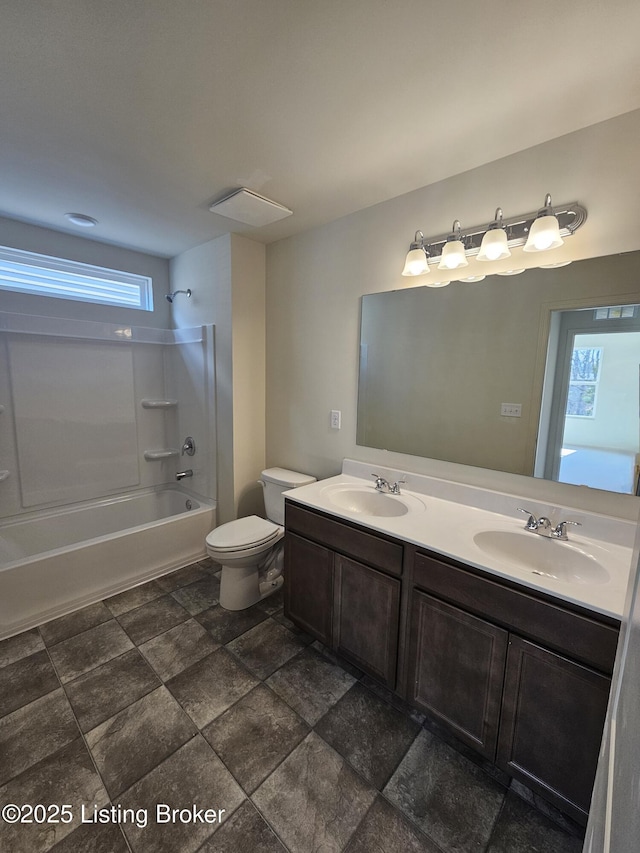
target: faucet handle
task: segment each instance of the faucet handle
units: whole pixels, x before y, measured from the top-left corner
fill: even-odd
[[[372,473],[371,476],[375,478],[376,482],[375,486],[376,490],[381,491],[386,487],[390,487],[388,481],[380,475],[376,473]]]
[[[524,528],[529,531],[537,531],[538,529],[539,522],[534,513],[527,509],[519,507],[517,507],[517,511],[519,511],[529,516]]]
[[[400,494],[400,486],[406,483],[406,478],[403,478],[390,485],[389,490],[391,494],[398,495]]]
[[[571,521],[562,521],[553,530],[551,535],[555,538],[564,541],[568,540],[568,536],[566,530],[567,525],[582,526],[581,522]]]

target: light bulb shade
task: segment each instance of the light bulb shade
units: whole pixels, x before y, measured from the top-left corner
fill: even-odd
[[[407,254],[404,267],[402,271],[402,276],[418,276],[426,274],[430,272],[426,254],[424,248],[412,248]]]
[[[532,223],[526,243],[522,250],[526,252],[531,252],[544,251],[556,248],[564,244],[560,234],[559,225],[557,217],[552,214],[538,216]]]
[[[467,260],[463,243],[459,240],[450,240],[444,245],[438,269],[451,270],[468,266],[468,260]]]
[[[496,261],[510,257],[511,253],[508,246],[507,234],[503,228],[492,228],[485,233],[481,245],[480,250],[477,256],[477,261]]]

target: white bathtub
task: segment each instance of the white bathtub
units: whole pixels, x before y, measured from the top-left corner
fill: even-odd
[[[205,557],[205,536],[215,525],[215,504],[192,497],[176,488],[144,490],[129,494],[36,513],[0,523],[0,640]]]

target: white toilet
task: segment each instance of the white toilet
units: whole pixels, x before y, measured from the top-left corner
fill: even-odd
[[[284,583],[283,575],[284,499],[282,492],[315,482],[315,477],[281,468],[270,468],[263,471],[261,476],[267,520],[254,515],[226,523],[210,532],[206,538],[206,548],[208,555],[222,566],[220,596],[220,606],[232,611],[245,609],[277,591]]]

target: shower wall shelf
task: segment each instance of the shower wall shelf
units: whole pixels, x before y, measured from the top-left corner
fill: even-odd
[[[159,409],[163,410],[170,409],[177,407],[178,401],[174,399],[143,399],[141,402],[142,407],[146,409]]]
[[[178,457],[180,454],[179,450],[175,449],[158,449],[156,450],[148,450],[144,451],[144,458],[148,461],[160,461],[174,457]]]

